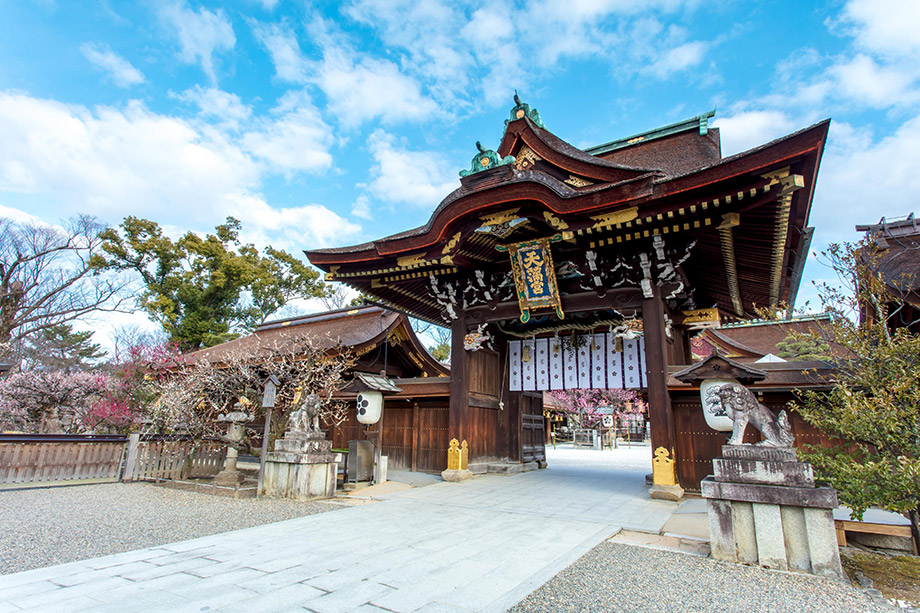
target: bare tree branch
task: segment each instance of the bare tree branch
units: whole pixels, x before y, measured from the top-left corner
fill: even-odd
[[[105,227],[92,217],[83,215],[70,219],[62,228],[35,223],[23,224],[0,218],[0,342],[16,347],[27,337],[46,329],[81,318],[98,311],[128,311],[122,307],[130,297],[126,291],[128,279],[110,272],[100,252],[101,242],[99,234]]]

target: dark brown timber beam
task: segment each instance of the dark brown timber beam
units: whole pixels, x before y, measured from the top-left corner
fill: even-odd
[[[621,311],[640,309],[643,303],[641,291],[635,288],[607,289],[605,296],[599,297],[594,291],[562,296],[563,310],[566,315],[570,314],[593,311],[603,311],[614,309]],[[484,306],[471,307],[467,309],[468,320],[472,323],[492,322],[518,318],[520,314],[519,303],[515,300],[497,304],[494,309]]]

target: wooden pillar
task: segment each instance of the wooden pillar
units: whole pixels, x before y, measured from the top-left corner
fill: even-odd
[[[505,405],[506,418],[508,421],[509,443],[509,457],[511,461],[523,462],[522,442],[523,428],[521,409],[523,392],[511,392]]]
[[[418,455],[420,443],[420,422],[419,405],[417,401],[413,403],[413,412],[411,436],[411,470],[414,472],[418,470]]]
[[[460,311],[457,318],[451,323],[451,356],[449,414],[449,437],[461,441],[468,437],[469,433],[469,365],[468,354],[464,347],[464,338],[467,332],[465,312]],[[473,447],[474,441],[468,441],[469,446]]]
[[[683,496],[683,491],[677,482],[673,414],[667,386],[668,346],[665,330],[665,306],[658,287],[653,286],[653,297],[643,299],[642,312],[645,342],[651,446],[653,451],[653,486],[650,493],[652,497],[676,500]]]
[[[674,327],[673,332],[673,342],[668,344],[668,363],[671,365],[683,365],[691,363],[690,352],[690,343],[689,338],[690,332],[683,328]]]

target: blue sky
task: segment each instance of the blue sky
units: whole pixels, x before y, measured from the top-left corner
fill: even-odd
[[[853,225],[911,213],[920,196],[920,1],[860,0],[815,2],[578,0],[531,2],[439,0],[362,0],[312,3],[283,0],[241,0],[234,2],[0,0],[0,217],[36,217],[51,224],[76,213],[89,213],[115,225],[127,214],[153,219],[173,232],[208,231],[230,214],[244,222],[244,239],[293,251],[361,242],[420,225],[458,182],[458,171],[468,166],[478,140],[497,147],[514,90],[539,110],[548,129],[579,147],[591,146],[716,109],[725,155],[744,150],[829,117],[834,119],[811,217],[817,250],[830,241],[857,239]],[[799,299],[817,302],[809,283],[827,272],[812,258]]]

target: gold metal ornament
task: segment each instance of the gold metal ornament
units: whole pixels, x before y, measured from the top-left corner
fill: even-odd
[[[656,485],[677,485],[675,460],[671,458],[671,453],[663,447],[659,447],[654,451],[653,470],[653,483]]]

